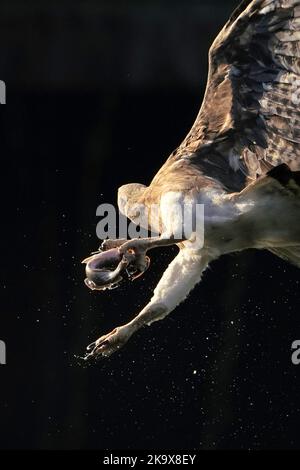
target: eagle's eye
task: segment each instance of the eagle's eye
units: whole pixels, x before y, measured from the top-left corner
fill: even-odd
[[[130,212],[130,217],[134,219],[139,218],[141,214],[140,210],[135,210],[132,212]]]

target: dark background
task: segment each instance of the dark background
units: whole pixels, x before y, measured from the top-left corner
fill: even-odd
[[[80,261],[100,244],[96,237],[96,207],[103,202],[115,203],[118,185],[130,182],[148,183],[168,155],[182,140],[197,114],[206,82],[208,47],[237,2],[233,0],[220,3],[215,0],[163,1],[36,1],[2,1],[0,9],[0,78],[7,84],[7,104],[0,107],[1,157],[1,297],[0,338],[7,343],[7,366],[0,366],[0,448],[86,449],[144,449],[239,449],[300,448],[300,368],[291,364],[291,343],[300,337],[299,310],[299,271],[266,252],[250,252],[224,257],[211,265],[202,282],[184,304],[165,320],[138,333],[120,353],[94,366],[86,367],[79,358],[88,343],[132,317],[149,300],[152,290],[175,252],[170,248],[152,254],[152,269],[140,280],[108,293],[92,293],[83,285],[84,271]]]

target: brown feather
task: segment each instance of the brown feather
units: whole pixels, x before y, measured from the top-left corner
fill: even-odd
[[[209,53],[209,71],[206,91],[203,103],[198,116],[188,136],[171,156],[171,160],[182,160],[184,168],[190,166],[197,174],[213,178],[229,191],[241,190],[252,179],[281,163],[291,164],[293,170],[300,170],[300,0],[255,0],[243,2],[235,11],[213,43]],[[165,166],[170,169],[170,161]],[[180,165],[176,171],[180,171]]]

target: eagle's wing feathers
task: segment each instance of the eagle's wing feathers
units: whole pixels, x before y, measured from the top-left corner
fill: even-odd
[[[193,163],[205,173],[215,174],[208,169],[217,165],[221,182],[230,189],[230,178],[223,175],[230,170],[245,176],[242,184],[246,184],[247,178],[254,178],[281,163],[287,163],[293,171],[300,169],[300,0],[255,0],[243,2],[233,14],[214,42],[209,53],[209,73],[205,97],[198,116],[189,134],[181,145],[174,153],[172,159],[190,155]],[[227,165],[227,170],[222,172]]]

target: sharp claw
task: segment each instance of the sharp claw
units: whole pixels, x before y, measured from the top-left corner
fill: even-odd
[[[106,358],[110,357],[114,352],[118,350],[126,343],[127,339],[115,337],[116,333],[117,335],[119,331],[118,327],[110,333],[106,335],[101,336],[99,339],[92,343],[87,346],[87,353],[84,358],[85,361],[93,360],[97,361]]]
[[[91,351],[89,353],[85,355],[84,360],[85,361],[92,361],[90,360],[98,361],[109,356],[111,354],[105,354],[105,350],[104,352],[103,350],[108,343],[109,345],[109,340],[107,340],[103,342],[103,344],[96,345],[96,342],[92,343],[87,347],[87,351]]]
[[[96,344],[96,342],[94,342],[90,344],[86,347],[87,352],[88,351],[90,351],[95,348]]]
[[[86,264],[90,261],[91,261],[93,257],[91,256],[90,256],[86,258],[81,261],[81,264]]]
[[[139,269],[132,269],[132,271],[130,271],[130,267],[126,270],[129,280],[133,281],[137,279],[143,275],[146,272],[150,265],[150,258],[147,256],[145,256],[145,265]]]
[[[143,271],[141,272],[140,272],[131,276],[130,280],[133,281],[134,281],[139,278],[144,274],[144,271]]]
[[[85,360],[83,361],[91,361],[96,359],[93,353],[93,352],[86,354],[83,359]]]
[[[97,251],[91,252],[91,256],[92,255],[98,254],[104,251],[103,250],[101,247],[102,246],[100,246]]]
[[[134,270],[130,271],[130,269],[126,269],[126,272],[129,280],[132,280],[135,275],[137,271],[138,270]]]

